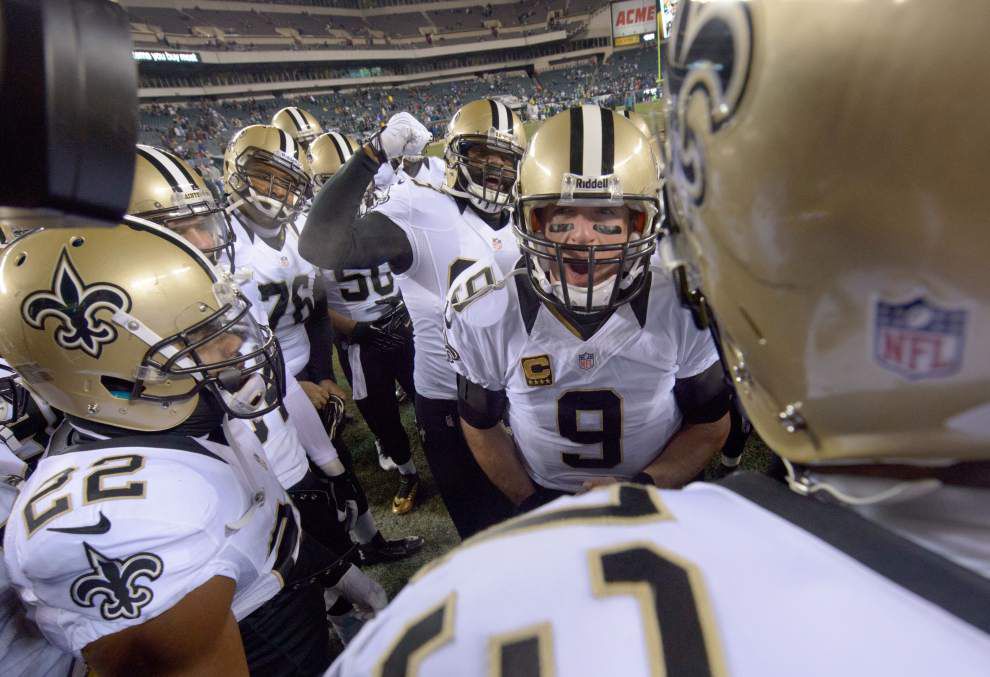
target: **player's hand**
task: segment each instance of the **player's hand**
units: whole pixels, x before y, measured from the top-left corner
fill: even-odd
[[[379,156],[386,161],[406,155],[421,155],[426,145],[432,138],[432,134],[414,117],[406,112],[400,112],[390,118],[385,128],[372,138],[369,143]]]
[[[582,484],[582,489],[577,493],[584,493],[599,487],[615,484],[620,481],[614,477],[602,477],[600,478],[594,478],[589,480],[585,480]]]
[[[334,395],[342,400],[346,401],[348,398],[346,391],[341,388],[337,383],[330,379],[325,379],[320,381],[318,385],[325,390],[326,390],[329,395]]]
[[[331,495],[335,503],[338,519],[344,526],[347,531],[351,530],[356,523],[358,516],[358,497],[359,491],[354,478],[349,471],[330,478]]]
[[[382,351],[390,351],[400,347],[408,341],[405,337],[392,334],[380,328],[376,324],[369,322],[357,322],[354,328],[348,337],[348,341],[352,343],[364,346],[372,346]]]
[[[315,383],[308,381],[299,381],[299,384],[302,388],[314,407],[318,410],[322,409],[326,404],[330,395],[326,389]]]
[[[373,614],[384,609],[388,602],[387,595],[381,585],[369,577],[357,567],[352,564],[334,587],[342,596],[348,600],[360,611]]]

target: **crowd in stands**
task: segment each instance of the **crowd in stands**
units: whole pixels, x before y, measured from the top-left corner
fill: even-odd
[[[375,130],[394,113],[403,110],[409,111],[428,126],[437,138],[442,136],[446,125],[455,110],[464,103],[478,98],[498,96],[512,97],[521,104],[531,103],[541,118],[577,102],[595,100],[606,105],[621,106],[651,98],[656,79],[656,52],[652,48],[616,52],[607,63],[584,63],[542,73],[532,78],[521,71],[514,75],[502,74],[400,88],[396,87],[343,91],[317,95],[305,95],[292,99],[269,96],[238,101],[217,101],[202,99],[186,104],[159,103],[142,106],[141,142],[169,147],[201,168],[209,165],[209,158],[222,154],[223,145],[236,130],[249,124],[268,123],[276,110],[288,105],[299,105],[314,114],[326,130],[336,130],[362,137]]]
[[[166,70],[143,70],[140,74],[141,88],[200,87],[242,84],[292,82],[298,81],[366,77],[378,75],[406,76],[452,69],[532,60],[539,57],[552,56],[580,50],[606,47],[609,43],[608,37],[573,40],[540,46],[498,50],[451,57],[416,61],[384,62],[380,65],[345,65],[331,66],[319,64],[297,66],[289,68],[280,64],[265,66],[245,66],[234,68],[215,68],[177,71],[173,68]]]
[[[581,22],[569,21],[567,17],[582,17],[606,4],[605,0],[521,0],[508,4],[478,3],[474,6],[368,15],[316,14],[306,11],[291,13],[267,11],[262,8],[245,10],[129,6],[127,10],[131,22],[159,28],[164,35],[141,33],[140,42],[159,40],[169,46],[178,46],[178,36],[196,35],[206,42],[196,48],[219,50],[270,49],[275,46],[281,49],[313,49],[371,43],[378,47],[391,45],[393,40],[416,38],[429,45],[455,44],[461,40],[477,40],[477,35],[458,37],[458,33],[487,30],[496,38],[501,30],[526,28],[512,31],[512,37],[526,36],[560,28],[576,33]],[[329,0],[323,3],[314,0],[308,5],[354,9],[354,3]],[[223,32],[221,37],[207,37],[212,31],[197,31],[196,28],[216,28]],[[361,0],[360,6],[381,8],[382,2],[366,3]],[[297,40],[279,29],[291,29],[299,33]]]

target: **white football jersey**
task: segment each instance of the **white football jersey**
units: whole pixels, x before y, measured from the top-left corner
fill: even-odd
[[[447,167],[445,161],[441,158],[429,156],[424,156],[423,160],[416,175],[411,177],[405,170],[404,165],[400,165],[398,169],[393,168],[388,162],[382,164],[373,179],[373,187],[378,190],[384,189],[402,179],[414,178],[440,189],[444,185],[446,178],[446,171]]]
[[[323,271],[327,282],[327,299],[329,307],[348,318],[361,322],[373,321],[378,319],[388,310],[387,306],[377,303],[383,299],[395,296],[398,292],[398,287],[387,261],[370,269],[343,269],[339,271]]]
[[[235,231],[238,243],[235,252],[235,260],[238,270],[247,269],[251,271],[253,281],[257,286],[262,304],[268,317],[268,322],[278,338],[286,364],[286,371],[295,375],[304,369],[310,358],[310,344],[304,323],[313,311],[315,303],[314,295],[316,268],[300,256],[298,250],[298,234],[291,225],[285,227],[285,236],[280,249],[275,248],[256,234],[252,239],[244,226],[238,223]],[[237,223],[237,216],[231,216],[232,223]],[[242,233],[246,242],[242,244]]]
[[[35,625],[26,618],[25,612],[10,581],[5,564],[0,560],[0,673],[8,677],[34,676],[38,675],[68,677],[73,663],[72,656],[56,648],[45,639]],[[0,522],[6,523],[17,495],[19,485],[26,472],[26,465],[9,450],[4,444],[0,443]]]
[[[309,469],[307,455],[294,426],[288,422],[291,420],[289,406],[283,402],[283,406],[262,416],[251,419],[232,419],[231,426],[242,426],[255,436],[264,450],[269,466],[283,488],[289,489],[301,480]],[[286,373],[286,392],[300,388],[295,377]]]
[[[334,677],[381,674],[433,676],[548,675],[571,676],[732,675],[768,677],[985,676],[990,662],[990,634],[930,600],[912,583],[900,586],[882,566],[861,560],[724,486],[697,482],[676,492],[625,484],[557,500],[533,512],[484,531],[420,572],[376,618],[365,626],[327,673]],[[888,547],[890,558],[915,562],[908,576],[938,587],[944,569],[924,559],[927,555],[898,539]],[[867,549],[878,528],[858,519],[851,535],[862,534]],[[985,581],[964,588],[987,598]]]
[[[232,610],[239,621],[277,594],[298,553],[298,515],[274,475],[268,470],[260,445],[233,448],[204,441],[172,436],[143,436],[89,443],[43,459],[20,491],[4,533],[4,557],[11,580],[34,620],[51,643],[76,655],[89,643],[160,615],[214,576],[226,576],[237,582]]]
[[[546,487],[575,493],[585,480],[606,475],[630,480],[660,454],[669,439],[681,426],[682,417],[673,394],[674,381],[699,374],[719,360],[711,335],[696,328],[688,311],[681,306],[670,279],[654,270],[647,286],[631,303],[622,304],[588,340],[583,340],[536,296],[524,268],[501,286],[464,305],[451,303],[446,311],[449,354],[454,368],[469,380],[488,389],[507,392],[512,433],[532,480]],[[450,291],[451,297],[468,298],[462,287],[479,278],[475,266],[461,274]]]
[[[415,354],[414,381],[418,394],[434,399],[456,399],[456,378],[447,361],[442,333],[445,297],[449,285],[460,272],[476,262],[483,261],[491,280],[511,270],[519,255],[518,245],[512,231],[512,220],[499,230],[494,230],[469,207],[448,195],[417,180],[401,180],[390,188],[387,197],[372,209],[392,219],[406,234],[413,252],[412,265],[408,270],[396,276],[413,323]]]

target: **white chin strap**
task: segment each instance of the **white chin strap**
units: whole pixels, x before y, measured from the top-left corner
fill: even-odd
[[[240,209],[244,204],[249,204],[263,215],[274,220],[279,218],[281,211],[281,204],[271,198],[258,195],[253,188],[248,190],[253,194],[248,198],[240,198],[230,203],[225,211],[236,216],[258,235],[267,238],[272,238],[278,236],[281,226],[277,225],[273,228],[266,228],[256,223],[250,214]],[[264,203],[268,204],[269,208],[264,207]]]
[[[591,304],[592,307],[603,306],[609,302],[615,281],[613,276],[592,287]],[[583,306],[587,306],[587,287],[567,283],[567,289],[571,305]],[[563,284],[559,281],[555,281],[550,284],[552,294],[562,301],[564,301]]]
[[[844,504],[855,506],[864,506],[912,500],[931,493],[939,489],[943,486],[941,481],[933,478],[918,480],[906,480],[874,494],[863,496],[855,496],[845,492],[804,472],[800,477],[790,461],[782,459],[787,471],[786,482],[791,490],[803,496],[810,496],[816,493],[824,493]]]
[[[265,397],[267,389],[264,379],[257,373],[252,373],[240,389],[234,393],[223,392],[222,396],[230,409],[239,415],[246,416],[258,411],[265,402]]]
[[[470,193],[467,198],[474,207],[486,213],[493,214],[503,211],[506,207],[505,204],[501,204],[480,198]]]
[[[563,285],[562,281],[553,281],[541,265],[542,261],[537,261],[534,268],[542,289],[564,302]],[[592,290],[592,307],[605,306],[610,300],[615,279],[612,275],[607,279],[595,285]],[[628,288],[645,269],[644,261],[639,258],[627,273],[623,275],[619,282],[620,292]],[[587,302],[587,287],[567,283],[567,289],[572,306],[585,307]]]

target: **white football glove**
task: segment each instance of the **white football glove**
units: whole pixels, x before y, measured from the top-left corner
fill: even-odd
[[[357,610],[373,614],[384,609],[388,602],[387,594],[381,586],[358,568],[352,564],[333,588],[354,605]]]
[[[432,134],[414,117],[406,112],[401,112],[392,116],[385,127],[371,141],[372,146],[387,160],[400,157],[404,155],[421,155],[426,145],[432,138]]]

